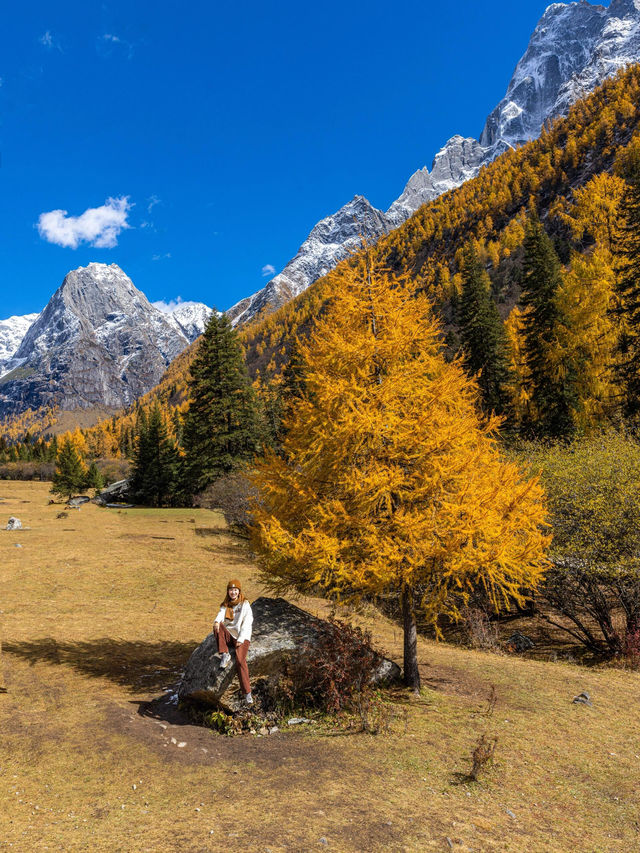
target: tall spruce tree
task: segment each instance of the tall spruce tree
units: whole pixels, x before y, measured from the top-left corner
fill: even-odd
[[[480,262],[474,247],[470,244],[465,247],[462,270],[463,286],[457,309],[462,343],[464,350],[464,364],[469,374],[476,377],[481,394],[484,411],[505,415],[508,410],[508,398],[507,387],[510,377],[508,362],[506,333],[496,305],[492,297],[490,279]]]
[[[620,206],[620,215],[614,247],[615,267],[616,274],[615,289],[617,298],[614,310],[620,322],[619,355],[617,370],[618,376],[623,392],[623,404],[626,416],[636,417],[640,412],[640,164],[636,164],[627,176],[628,184]]]
[[[189,391],[189,406],[185,415],[182,441],[185,454],[181,475],[181,491],[185,497],[191,497],[204,489],[218,478],[243,466],[261,449],[262,428],[258,403],[247,372],[240,343],[226,315],[218,315],[215,311],[209,320],[190,370]]]
[[[147,416],[142,411],[137,420],[137,433],[132,463],[133,467],[130,483],[130,490],[136,501],[153,506],[164,506],[173,503],[176,490],[179,459],[177,448],[174,441],[169,437],[166,424],[160,407],[156,403]]]
[[[572,412],[578,405],[575,389],[575,365],[568,363],[559,364],[553,357],[556,328],[560,318],[557,295],[562,282],[560,262],[553,245],[535,211],[531,209],[525,233],[523,263],[521,277],[524,340],[526,360],[530,378],[530,389],[529,394],[533,409],[528,420],[524,425],[525,429],[539,435],[559,437],[571,434],[574,428]]]

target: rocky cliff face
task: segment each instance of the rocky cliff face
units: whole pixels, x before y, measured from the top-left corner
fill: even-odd
[[[608,8],[581,0],[573,3],[554,3],[547,8],[535,29],[525,53],[517,65],[504,97],[488,117],[479,140],[454,135],[435,156],[430,172],[425,166],[412,175],[400,196],[384,214],[363,199],[380,235],[398,226],[421,206],[476,175],[481,168],[505,151],[538,136],[546,119],[566,114],[573,102],[588,93],[621,68],[632,62],[640,61],[640,0],[613,0]],[[334,266],[346,255],[346,241],[353,239],[353,229],[342,232],[336,228],[331,239],[320,245],[313,238],[314,232],[329,221],[346,222],[350,215],[350,204],[316,226],[291,262],[259,292],[237,304],[229,312],[234,323],[245,323],[265,308],[274,308],[296,295]]]
[[[264,309],[273,310],[304,291],[311,283],[327,273],[359,245],[362,237],[373,242],[389,230],[389,223],[383,213],[375,208],[362,196],[355,196],[350,202],[334,214],[320,221],[313,229],[294,257],[286,266],[281,273],[274,278],[260,291],[236,304],[227,312],[233,324],[243,323]]]
[[[154,308],[118,266],[93,263],[69,273],[44,310],[29,328],[17,351],[4,365],[0,379],[0,417],[43,405],[57,404],[64,409],[94,406],[123,407],[156,385],[168,365],[190,342],[185,334],[175,328],[158,309]]]

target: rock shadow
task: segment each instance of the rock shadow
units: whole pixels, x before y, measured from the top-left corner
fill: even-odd
[[[177,682],[191,653],[198,645],[197,641],[185,642],[167,641],[147,642],[116,639],[107,637],[88,641],[66,642],[50,638],[19,642],[4,641],[3,653],[17,656],[33,665],[40,662],[70,667],[85,675],[105,678],[134,692],[142,691],[147,692],[170,689]]]

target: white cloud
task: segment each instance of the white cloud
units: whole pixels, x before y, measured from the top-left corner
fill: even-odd
[[[152,210],[156,205],[161,204],[161,199],[153,193],[149,199],[148,198],[147,211],[150,214]]]
[[[270,264],[266,264],[266,265],[262,267],[262,277],[272,276],[275,274],[276,270],[274,266]]]
[[[151,257],[153,261],[157,261],[171,258],[171,254],[172,253],[169,252],[162,254],[155,254]]]
[[[37,225],[40,236],[49,242],[65,247],[76,248],[82,243],[88,243],[97,248],[112,248],[116,246],[118,236],[122,230],[130,227],[126,220],[132,205],[127,196],[116,198],[108,198],[103,206],[88,209],[79,216],[69,216],[66,210],[54,210],[40,215]]]
[[[134,45],[130,42],[112,33],[105,33],[98,37],[97,44],[98,52],[104,56],[108,56],[116,50],[126,50],[128,60],[133,56],[134,50]]]
[[[171,300],[168,302],[161,300],[152,303],[154,307],[155,307],[164,313],[170,314],[184,301],[180,295],[175,299]]]
[[[62,51],[59,41],[54,37],[51,31],[47,30],[38,40],[40,44],[50,50],[55,49]]]

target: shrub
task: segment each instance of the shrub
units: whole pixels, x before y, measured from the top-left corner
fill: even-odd
[[[500,647],[497,624],[491,622],[489,615],[485,609],[480,607],[469,607],[462,611],[462,617],[469,641],[473,648],[492,651],[498,651]]]
[[[468,778],[473,781],[478,781],[479,775],[485,768],[493,763],[495,750],[498,740],[497,736],[489,737],[485,734],[482,734],[477,743],[472,753],[472,768]]]
[[[202,494],[198,496],[195,502],[198,506],[214,509],[220,509],[223,513],[226,521],[230,528],[244,531],[250,523],[249,506],[250,498],[255,495],[255,488],[251,486],[246,476],[241,471],[218,478]]]
[[[283,712],[299,709],[311,709],[329,713],[344,711],[358,711],[365,708],[365,696],[368,701],[373,693],[371,682],[381,657],[371,646],[371,637],[369,633],[336,619],[331,619],[323,630],[317,642],[301,648],[294,658],[290,658],[282,674],[270,684],[269,692],[272,701]],[[370,703],[367,707],[367,713],[371,715]]]
[[[547,493],[553,537],[551,552],[553,566],[548,572],[541,594],[551,607],[569,621],[564,623],[547,616],[552,623],[566,631],[594,653],[608,656],[624,654],[627,638],[633,638],[640,626],[640,445],[630,437],[612,432],[599,437],[575,442],[569,445],[531,446],[525,451],[535,467],[539,469]]]

